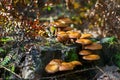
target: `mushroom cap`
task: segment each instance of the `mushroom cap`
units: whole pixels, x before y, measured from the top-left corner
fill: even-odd
[[[49,64],[58,64],[58,65],[62,63],[62,60],[60,59],[54,59],[50,61]]]
[[[58,28],[56,27],[61,28],[66,27],[68,26],[64,24],[57,21],[53,22],[51,22],[50,25],[55,27]]]
[[[87,45],[92,43],[92,41],[88,39],[79,39],[75,41],[77,42],[75,43],[79,43],[83,45]]]
[[[88,55],[92,53],[91,51],[87,50],[83,50],[79,52],[79,55]]]
[[[62,60],[60,59],[55,59],[51,60],[45,68],[46,72],[50,73],[54,73],[58,71],[59,71],[59,66],[62,62]]]
[[[91,45],[87,45],[86,44],[85,49],[96,50],[102,49],[102,45],[97,43],[92,43]]]
[[[45,71],[49,73],[54,73],[58,71],[59,71],[59,65],[55,64],[49,64],[45,67]]]
[[[82,34],[80,38],[82,39],[85,38],[83,39],[88,38],[94,37],[93,36],[93,35],[89,33],[84,33],[86,34]]]
[[[66,32],[62,31],[58,31],[57,33],[57,37],[58,36],[62,34],[66,34]]]
[[[59,34],[56,39],[58,40],[56,41],[62,42],[66,42],[69,38],[69,36],[65,33],[61,33],[63,34]]]
[[[60,22],[64,24],[68,24],[72,23],[72,20],[68,18],[62,18],[57,21]]]
[[[64,62],[63,61],[59,67],[59,71],[64,71],[69,70],[73,70],[74,67],[75,66],[70,63]]]
[[[68,62],[75,66],[80,65],[81,65],[83,64],[79,61],[70,61],[72,62]]]
[[[84,60],[88,60],[93,61],[91,60],[96,60],[100,59],[100,56],[96,54],[89,54],[91,55],[87,55],[82,57]]]
[[[61,30],[63,31],[69,31],[75,29],[71,27],[66,27]]]
[[[81,34],[79,32],[75,31],[70,31],[72,32],[67,32],[69,36],[69,38],[75,39],[73,38],[77,39],[75,38],[80,38]]]

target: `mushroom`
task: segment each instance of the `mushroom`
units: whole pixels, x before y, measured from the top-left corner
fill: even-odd
[[[78,61],[64,62],[60,59],[54,59],[52,60],[51,60],[45,68],[46,72],[50,73],[54,73],[58,71],[64,71],[69,70],[73,70],[75,66],[80,65],[82,65],[82,63]]]
[[[54,59],[50,61],[49,64],[58,64],[58,65],[62,63],[62,60],[60,59]]]
[[[60,71],[73,70],[75,66],[80,65],[82,65],[82,63],[78,61],[72,61],[70,62],[62,62],[60,66],[59,67],[59,71]]]
[[[58,71],[59,71],[59,66],[62,62],[62,60],[58,59],[55,59],[51,60],[45,68],[46,72],[50,73],[54,73]]]
[[[63,32],[60,33],[59,32],[56,39],[60,42],[66,42],[69,38],[68,34],[67,34]]]
[[[83,64],[79,61],[70,61],[72,62],[68,62],[75,66],[80,65],[81,65]]]
[[[66,27],[68,26],[64,24],[57,21],[53,22],[51,22],[50,25],[56,27],[57,28]]]
[[[97,43],[92,43],[91,45],[87,45],[86,44],[85,49],[96,50],[102,49],[102,45]]]
[[[77,42],[75,43],[79,43],[83,45],[88,45],[92,43],[92,41],[88,39],[79,39],[75,41]]]
[[[94,35],[87,33],[83,34],[82,34],[80,38],[82,39],[94,37],[92,36]]]
[[[96,60],[100,59],[100,56],[96,54],[89,54],[91,55],[87,55],[82,57],[84,60],[88,60],[93,61],[91,60]]]
[[[57,36],[62,35],[60,34],[65,34],[67,33],[63,31],[59,31],[58,33],[57,31]]]
[[[69,31],[65,32],[67,33],[71,41],[71,42],[75,42],[76,39],[80,38],[81,34],[79,32],[75,31]]]
[[[54,73],[58,71],[59,71],[59,65],[55,64],[48,64],[45,68],[46,72],[50,73]]]
[[[60,29],[67,27],[67,25],[59,22],[57,20],[56,22],[52,22],[51,21],[50,26],[52,26],[56,28],[55,32],[55,36],[59,30],[60,31],[62,30]]]
[[[62,18],[57,21],[60,22],[64,24],[68,24],[72,23],[72,20],[68,18]]]
[[[69,27],[62,28],[62,31],[70,31],[74,29],[74,28],[67,26]]]
[[[79,52],[79,55],[88,55],[92,53],[90,50],[83,50]]]
[[[81,34],[78,32],[74,31],[68,34],[69,36],[69,38],[76,38],[76,39],[80,38]]]
[[[64,62],[63,61],[59,67],[59,71],[64,71],[69,70],[73,70],[74,67],[75,66],[70,63]]]

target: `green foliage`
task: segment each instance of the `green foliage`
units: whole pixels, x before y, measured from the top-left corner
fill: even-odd
[[[113,59],[114,63],[120,68],[120,51],[117,53],[116,53]]]
[[[78,56],[73,48],[72,50],[71,50],[68,52],[66,52],[66,61],[71,61],[78,60]]]
[[[15,65],[12,65],[10,70],[13,72],[15,71]]]
[[[107,37],[102,39],[101,42],[103,43],[107,43],[111,44],[115,43],[117,39],[115,38],[117,37],[113,36],[111,37]]]
[[[5,66],[3,65],[7,65],[12,58],[14,54],[14,52],[13,51],[9,51],[9,53],[5,56],[4,60],[0,63],[0,65]]]
[[[3,48],[0,48],[0,53],[5,51],[4,50]]]
[[[46,10],[44,11],[48,10],[46,11],[51,11],[53,7],[54,6],[46,6],[48,7],[44,7],[43,10],[43,11]]]
[[[109,47],[114,45],[117,44],[117,38],[114,36],[110,37],[106,37],[102,39],[101,38],[101,43],[106,44],[106,43],[109,44]]]
[[[8,42],[14,40],[12,38],[8,37],[4,37],[0,39],[0,41],[4,43],[4,44]]]
[[[51,11],[51,7],[49,5],[47,8],[48,11]]]
[[[11,56],[6,56],[2,62],[1,61],[0,65],[5,65],[11,60]]]

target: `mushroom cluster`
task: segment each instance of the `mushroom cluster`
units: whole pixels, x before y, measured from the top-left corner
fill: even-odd
[[[82,55],[82,59],[85,60],[92,61],[101,59],[100,58],[100,56],[96,53],[94,53],[94,50],[98,50],[102,49],[102,45],[96,42],[94,42],[90,39],[93,38],[93,35],[89,33],[81,33],[81,31],[80,30],[76,30],[72,28],[68,27],[68,23],[69,24],[73,22],[68,18],[62,18],[64,19],[60,19],[54,22],[50,22],[52,23],[50,25],[55,27],[57,29],[55,33],[56,39],[58,42],[65,43],[65,44],[68,43],[68,44],[71,43],[69,44],[77,43],[79,46],[79,44],[82,45],[82,50],[79,51],[78,56],[79,54],[81,58]],[[75,66],[80,65],[82,65],[82,63],[78,61],[65,62],[59,59],[53,59],[53,60],[49,62],[45,68],[46,72],[50,73],[54,73],[60,71],[62,71],[73,70]]]
[[[102,45],[98,43],[92,41],[88,38],[92,38],[92,35],[88,33],[84,33],[86,34],[82,34],[79,40],[78,38],[76,41],[76,43],[82,44],[82,49],[83,50],[79,51],[79,55],[82,55],[82,59],[87,60],[91,60],[89,61],[96,60],[100,59],[100,56],[97,54],[92,52],[94,51],[92,50],[98,50],[102,49]]]
[[[82,54],[82,59],[84,60],[88,60],[93,61],[91,60],[96,60],[100,59],[100,56],[96,53],[92,52],[95,50],[99,50],[102,49],[102,45],[96,42],[94,42],[91,40],[93,37],[93,35],[89,33],[81,33],[81,31],[75,30],[77,31],[73,30],[68,31],[64,32],[66,31],[58,31],[57,34],[57,39],[59,42],[66,43],[66,42],[69,43],[76,43],[82,45],[82,50],[78,52],[80,53],[77,53],[81,56]]]
[[[80,31],[76,31],[72,30],[70,31],[68,31],[64,32],[66,31],[61,31],[57,32],[57,40],[60,42],[65,43],[63,42],[68,42],[80,44],[82,45],[82,51],[79,52],[79,56],[80,55],[84,56],[82,58],[85,60],[96,60],[100,59],[100,56],[97,54],[93,53],[94,50],[98,50],[102,49],[102,45],[96,42],[94,42],[91,40],[89,39],[93,38],[93,35],[89,33],[80,33]]]
[[[65,31],[72,30],[74,29],[70,27],[70,24],[73,23],[71,19],[67,18],[63,18],[59,19],[55,21],[50,23],[50,27],[51,26],[56,28],[55,33],[55,37],[57,34],[57,32],[61,31]]]
[[[46,72],[50,73],[54,73],[60,71],[62,71],[73,70],[75,66],[80,65],[82,65],[82,63],[78,61],[65,62],[60,59],[54,59],[52,60],[47,64],[45,68]]]
[[[76,40],[80,38],[81,34],[79,31],[75,31],[71,30],[72,31],[68,31],[64,32],[66,31],[61,31],[57,32],[57,39],[56,37],[57,41],[64,43],[62,42],[67,42],[74,43],[75,41]]]
[[[89,39],[94,37],[92,36],[94,35],[87,33],[81,34],[80,32],[76,31],[72,31],[74,30],[70,31],[66,31],[68,32],[63,31],[59,31],[57,34],[57,40],[60,42],[68,42],[69,41],[73,43],[77,43],[82,45],[82,49],[79,53],[79,55],[80,55],[84,56],[82,58],[85,60],[96,60],[100,59],[100,56],[99,55],[92,52],[92,51],[97,50],[98,50],[102,49],[102,45],[98,43],[94,42],[91,40]]]

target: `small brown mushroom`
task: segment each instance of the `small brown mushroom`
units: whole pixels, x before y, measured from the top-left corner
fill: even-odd
[[[92,53],[90,50],[83,50],[79,52],[79,55],[88,55]]]
[[[59,30],[60,31],[62,30],[60,29],[67,27],[67,25],[59,22],[57,21],[53,22],[52,23],[51,21],[50,26],[52,26],[56,28],[55,32],[55,36]]]
[[[62,71],[73,70],[74,67],[75,66],[70,63],[64,62],[63,61],[59,67],[59,71]]]
[[[73,32],[73,31],[74,30],[70,30],[65,33],[69,34]]]
[[[69,31],[65,32],[67,33],[70,39],[70,41],[74,43],[76,39],[80,38],[81,35],[80,32],[74,31]]]
[[[72,23],[72,20],[68,18],[62,18],[57,21],[64,24],[68,24]]]
[[[45,68],[46,72],[50,73],[54,73],[58,71],[59,71],[59,65],[55,64],[48,64]]]
[[[97,43],[92,43],[91,45],[87,45],[86,44],[85,49],[96,50],[102,49],[102,45]]]
[[[82,34],[80,38],[83,39],[88,38],[92,38],[94,36],[92,34],[86,33],[84,34]]]
[[[68,34],[64,33],[60,33],[58,34],[56,39],[60,42],[66,42],[69,38]]]
[[[82,63],[78,61],[64,62],[60,59],[55,59],[51,60],[45,68],[46,72],[50,73],[54,73],[58,71],[62,71],[73,70],[75,66],[80,65],[82,65]]]
[[[66,27],[61,29],[63,31],[69,31],[75,29],[71,27]]]
[[[76,31],[73,31],[68,34],[69,36],[69,38],[73,38],[74,39],[75,38],[76,39],[80,38],[81,34],[80,33]]]
[[[87,45],[92,44],[92,41],[88,39],[79,39],[75,41],[77,42],[75,43],[79,43],[83,45]]]
[[[81,65],[83,64],[79,61],[70,61],[72,62],[68,62],[75,66],[80,65]]]
[[[57,31],[57,36],[62,35],[60,34],[65,34],[67,33],[63,31],[59,31],[58,33]]]
[[[62,60],[60,59],[54,59],[50,61],[49,64],[58,64],[58,65],[62,63]]]
[[[59,71],[59,66],[62,62],[62,60],[60,59],[55,59],[51,60],[45,68],[46,72],[50,73],[54,73],[58,71]]]
[[[82,57],[84,60],[88,60],[93,61],[91,60],[96,60],[100,59],[100,56],[96,54],[89,54],[91,55],[87,55]]]

